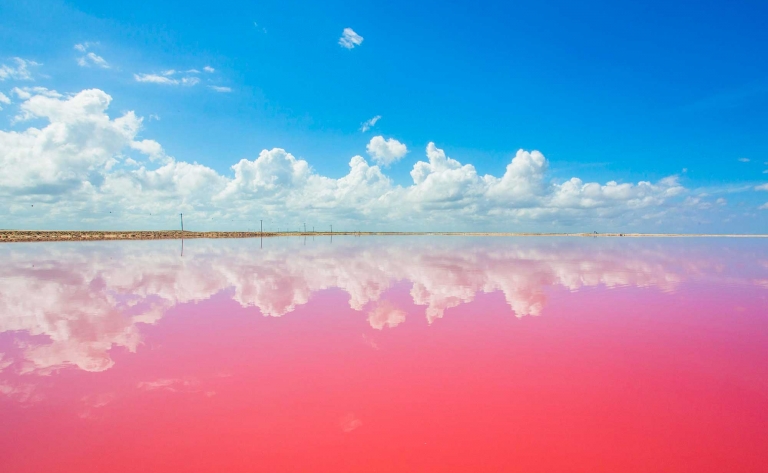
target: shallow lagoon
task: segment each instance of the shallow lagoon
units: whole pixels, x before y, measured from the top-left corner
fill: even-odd
[[[626,471],[757,472],[768,468],[768,243],[758,239],[347,237],[184,241],[159,241],[5,244],[0,246],[0,470],[9,472],[290,471],[522,471]]]

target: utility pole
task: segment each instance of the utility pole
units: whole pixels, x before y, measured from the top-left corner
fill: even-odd
[[[263,220],[260,220],[260,236],[262,236],[263,232]]]
[[[306,223],[302,224],[304,225],[304,233],[306,233]]]

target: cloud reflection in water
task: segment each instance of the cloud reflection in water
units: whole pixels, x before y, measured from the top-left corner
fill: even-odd
[[[662,244],[653,240],[503,239],[410,239],[353,238],[335,240],[333,245],[318,241],[306,246],[290,239],[269,240],[261,251],[252,240],[198,240],[186,242],[184,258],[176,250],[177,242],[116,242],[64,244],[19,244],[2,246],[0,254],[4,263],[0,272],[0,332],[19,332],[31,336],[18,343],[21,349],[20,372],[46,373],[70,364],[92,372],[104,371],[114,365],[108,350],[120,346],[134,353],[141,343],[140,324],[154,324],[175,305],[204,300],[224,291],[232,291],[232,299],[244,307],[256,307],[264,316],[281,317],[308,303],[314,293],[335,287],[349,294],[349,306],[367,319],[373,329],[393,329],[405,321],[408,312],[382,296],[397,283],[408,283],[413,304],[424,307],[429,324],[444,316],[447,309],[472,302],[481,293],[502,292],[513,316],[540,316],[546,308],[548,288],[559,287],[574,291],[587,287],[653,287],[668,293],[688,279],[699,277],[731,278],[751,285],[765,281],[765,270],[746,253],[727,258],[705,245]],[[729,276],[728,265],[741,256],[739,277]],[[0,358],[0,367],[7,368],[13,362],[6,356]],[[742,269],[744,264],[754,266],[754,277]]]

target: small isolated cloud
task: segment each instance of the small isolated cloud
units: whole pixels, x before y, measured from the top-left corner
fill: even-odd
[[[102,57],[88,50],[92,47],[99,44],[98,42],[94,43],[90,42],[86,42],[82,43],[74,44],[74,49],[85,54],[77,58],[77,64],[82,67],[89,67],[93,66],[108,69],[110,67],[107,61]]]
[[[103,394],[88,395],[83,397],[81,401],[89,407],[94,408],[99,408],[104,407],[114,401],[117,397],[115,393],[101,393]]]
[[[11,103],[11,99],[1,92],[0,93],[0,104],[4,104],[7,105]],[[0,106],[0,110],[2,110],[2,106]]]
[[[366,121],[361,124],[361,130],[362,132],[366,132],[371,128],[381,119],[381,115],[377,115],[372,118]]]
[[[169,70],[161,74],[163,75],[153,74],[134,74],[134,78],[137,82],[161,84],[164,85],[176,85],[193,86],[199,83],[200,79],[196,77],[185,77],[178,79],[171,77],[176,71]]]
[[[137,82],[152,83],[170,85],[177,85],[178,81],[161,75],[153,74],[134,74],[134,77]]]
[[[226,93],[232,92],[232,90],[230,87],[220,86],[216,86],[212,85],[208,87],[217,92]]]
[[[764,191],[768,191],[768,183],[764,183],[766,184],[759,185],[755,187],[755,190]]]
[[[352,432],[354,430],[358,428],[362,425],[362,421],[358,418],[352,413],[349,413],[340,420],[340,426],[342,431],[346,433]]]
[[[724,198],[719,198],[716,200],[716,204],[721,205],[725,205],[727,204],[727,200]]]
[[[22,80],[32,80],[32,74],[29,68],[42,65],[34,61],[22,59],[23,58],[15,57],[12,59],[16,66],[4,64],[0,65],[0,81],[3,81],[7,79]]]
[[[759,209],[762,210],[768,210],[768,202],[767,202],[764,204],[757,208]]]
[[[738,161],[741,162],[746,163],[750,162],[750,159],[748,158],[739,158]]]
[[[159,390],[170,391],[187,391],[194,390],[200,383],[195,379],[160,379],[153,381],[146,381],[137,383],[137,388],[142,390],[149,391]]]
[[[215,69],[209,66],[205,66],[203,69],[204,71],[208,73],[212,73],[215,72]]]
[[[87,54],[77,59],[78,65],[82,67],[88,67],[93,66],[102,68],[106,69],[110,68],[109,64],[103,57],[99,56],[92,52],[88,52]]]
[[[408,151],[406,145],[393,138],[385,140],[383,136],[379,135],[371,139],[366,148],[368,153],[376,163],[387,166],[396,162],[402,158]]]
[[[347,49],[351,49],[362,44],[364,38],[358,34],[350,28],[344,28],[343,33],[339,40],[339,44],[343,47]]]
[[[84,53],[90,49],[91,47],[100,44],[97,42],[83,42],[74,45],[74,49],[80,52]]]
[[[150,114],[149,117],[149,121],[153,121],[154,120],[158,121],[160,120],[160,116],[156,114]]]

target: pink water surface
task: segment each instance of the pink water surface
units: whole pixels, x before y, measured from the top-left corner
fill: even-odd
[[[768,242],[754,240],[504,239],[384,239],[347,237],[332,241],[289,239],[230,241],[187,241],[181,257],[179,242],[130,242],[3,245],[0,252],[0,472],[768,472]]]

